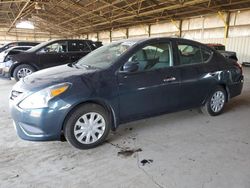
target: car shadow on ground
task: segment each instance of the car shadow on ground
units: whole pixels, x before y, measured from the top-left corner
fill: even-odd
[[[242,98],[238,98],[240,99],[235,99],[231,101],[229,101],[226,105],[223,113],[226,113],[231,111],[235,111],[240,108],[242,109],[247,108],[249,108],[250,106],[250,99],[246,100],[248,99]]]
[[[143,130],[147,132],[151,130],[151,129],[164,128],[175,126],[185,126],[183,123],[184,121],[189,119],[190,117],[194,118],[194,117],[203,115],[200,111],[199,109],[190,109],[192,110],[188,110],[161,115],[153,117],[135,121],[119,125],[119,126],[116,131],[112,132],[108,139],[108,141],[113,142],[119,141],[120,140],[129,138],[136,139],[137,135]],[[181,116],[182,121],[180,124],[179,122]]]
[[[238,96],[229,100],[228,104],[227,102],[224,110],[224,113],[231,112],[229,111],[234,111],[240,108],[240,109],[249,108],[250,106],[250,90],[248,88],[244,88],[241,95]]]
[[[134,137],[134,130],[136,130],[137,134],[143,129],[147,130],[148,129],[156,128],[156,129],[161,127],[169,128],[173,126],[188,126],[188,123],[183,124],[183,122],[187,122],[192,119],[196,118],[205,123],[207,123],[211,118],[211,116],[203,114],[200,109],[201,108],[193,108],[195,109],[180,111],[162,115],[144,119],[131,122],[124,124],[119,125],[119,126],[116,131],[111,133],[109,137],[108,141],[113,142],[129,137]],[[250,106],[250,91],[244,91],[241,96],[232,99],[227,103],[225,107],[222,115],[227,115],[228,113],[237,111],[239,109],[243,110],[249,108]],[[181,121],[180,123],[180,119],[181,117]],[[132,130],[130,131],[127,130]]]

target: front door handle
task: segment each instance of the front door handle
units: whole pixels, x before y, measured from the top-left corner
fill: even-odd
[[[176,80],[176,78],[174,77],[166,77],[168,78],[164,78],[163,81],[166,82],[171,82]]]

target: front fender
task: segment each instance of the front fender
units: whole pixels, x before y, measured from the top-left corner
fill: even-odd
[[[109,112],[112,124],[111,127],[114,132],[119,125],[119,117],[117,111],[118,113],[118,105],[110,103],[111,102],[102,99],[96,98],[91,98],[87,100],[81,99],[83,100],[75,100],[78,101],[69,107],[65,117],[64,121],[62,125],[62,130],[63,130],[65,123],[67,119],[73,112],[76,109],[80,106],[86,104],[93,103],[97,104],[101,106]]]

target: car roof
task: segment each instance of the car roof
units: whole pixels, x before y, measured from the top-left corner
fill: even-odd
[[[206,43],[206,45],[211,46],[225,46],[223,44],[217,43]]]
[[[118,41],[124,42],[122,41],[126,42],[124,41],[129,42],[141,42],[153,40],[167,39],[171,39],[174,37],[144,37],[142,38],[140,37],[136,38],[132,38],[120,40]]]
[[[50,43],[51,42],[64,41],[92,41],[88,39],[54,39],[46,41],[46,42]]]
[[[34,52],[45,46],[55,42],[66,41],[87,41],[92,42],[91,40],[85,39],[51,39],[53,40],[49,40],[41,43],[35,46],[30,49],[29,48],[29,52]]]
[[[128,42],[141,43],[149,41],[149,42],[152,41],[157,41],[169,39],[170,40],[182,41],[200,44],[204,46],[207,46],[197,41],[192,40],[183,38],[176,37],[172,37],[170,36],[168,37],[149,37],[139,38],[125,39],[117,41],[114,42]]]

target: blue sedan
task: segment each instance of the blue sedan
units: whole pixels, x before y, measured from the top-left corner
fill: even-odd
[[[10,106],[12,118],[18,134],[22,139],[36,141],[59,140],[64,136],[69,143],[75,147],[81,149],[93,148],[104,142],[110,131],[116,129],[120,124],[131,121],[171,112],[192,108],[201,107],[202,111],[213,116],[218,115],[222,112],[226,102],[241,93],[243,85],[243,78],[241,66],[237,62],[225,59],[221,54],[203,44],[189,40],[174,38],[148,38],[146,39],[129,39],[111,43],[96,50],[76,62],[39,71],[23,79],[14,85],[10,98]]]

